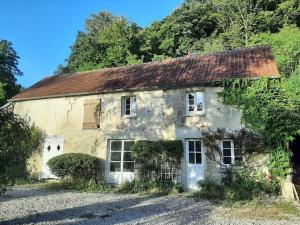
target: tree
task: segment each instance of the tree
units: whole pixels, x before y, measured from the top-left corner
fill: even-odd
[[[140,28],[134,23],[130,23],[127,19],[123,18],[119,18],[114,21],[111,25],[104,28],[98,37],[98,43],[105,49],[105,53],[102,59],[101,63],[101,67],[112,67],[124,65],[128,64],[127,58],[130,57],[132,61],[132,55],[136,57],[139,52],[139,43],[137,34],[138,34]]]
[[[40,146],[42,142],[42,132],[35,127],[29,125],[29,121],[16,115],[11,112],[7,110],[0,110],[0,195],[4,193],[8,189],[14,185],[16,179],[24,174],[24,170],[26,167],[26,163],[29,158],[34,152],[38,151]]]
[[[78,32],[75,43],[74,44],[71,48],[71,54],[68,59],[67,62],[68,62],[67,66],[70,70],[71,71],[81,71],[82,69],[83,68],[88,70],[89,69],[94,69],[100,63],[103,56],[105,52],[105,49],[100,45],[97,42],[92,36],[83,32]]]
[[[231,49],[252,45],[251,38],[256,35],[262,33],[277,33],[285,26],[300,26],[300,13],[299,0],[213,0],[209,1],[205,0],[187,0],[168,16],[162,20],[153,22],[150,26],[142,29],[135,23],[123,17],[115,16],[108,12],[102,12],[92,15],[86,21],[86,31],[78,33],[76,40],[72,48],[66,66],[60,67],[58,71],[65,72],[70,72],[126,65],[134,63],[154,61],[158,59],[177,57],[186,55],[191,51],[201,54],[209,52],[221,51]]]
[[[300,29],[294,26],[289,26],[281,29],[279,33],[272,34],[268,33],[261,33],[256,35],[251,38],[251,45],[259,45],[263,44],[271,46],[275,56],[276,62],[280,70],[283,75],[288,76],[293,73],[300,62]]]
[[[4,92],[5,96],[5,98],[1,100],[0,101],[0,105],[4,104],[6,100],[10,98],[16,94],[20,91],[20,85],[16,84],[16,76],[20,76],[23,73],[19,70],[18,65],[18,60],[19,58],[16,52],[12,47],[12,43],[6,40],[0,40],[0,81],[2,84],[2,88]]]

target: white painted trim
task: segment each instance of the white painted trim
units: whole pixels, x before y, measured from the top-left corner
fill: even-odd
[[[205,93],[203,92],[197,91],[195,92],[186,92],[185,95],[185,112],[186,116],[194,116],[205,115]],[[198,108],[197,107],[197,103],[196,105],[197,99],[198,94],[201,97],[202,101],[202,111],[198,111],[194,110],[195,111],[189,111],[189,100],[188,96],[189,94],[193,94],[194,96],[194,109]]]

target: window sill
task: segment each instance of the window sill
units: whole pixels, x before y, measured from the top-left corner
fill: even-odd
[[[204,116],[205,114],[205,112],[197,112],[193,113],[186,113],[185,116],[187,117],[200,116]]]
[[[123,115],[123,118],[130,119],[136,119],[138,117],[136,116],[127,116]]]

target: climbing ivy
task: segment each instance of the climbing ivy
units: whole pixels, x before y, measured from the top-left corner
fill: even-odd
[[[227,105],[232,105],[241,109],[242,117],[242,121],[246,127],[261,135],[264,139],[270,148],[274,148],[278,146],[281,146],[286,149],[289,142],[292,141],[294,136],[300,133],[300,107],[299,103],[283,86],[287,81],[279,79],[265,78],[257,80],[247,80],[243,79],[231,80],[225,82],[223,91],[218,94],[223,103]]]

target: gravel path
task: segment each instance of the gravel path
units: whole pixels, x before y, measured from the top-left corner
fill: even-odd
[[[100,194],[42,190],[18,188],[10,192],[0,198],[0,225],[9,225],[16,224],[20,225],[31,224],[71,224],[75,225],[88,224],[148,224],[215,224],[219,225],[236,224],[248,225],[259,224],[267,225],[272,224],[287,225],[300,224],[300,221],[266,221],[244,220],[238,220],[218,218],[215,211],[218,208],[207,201],[197,202],[185,195],[177,195],[161,197],[154,197],[134,195]]]

